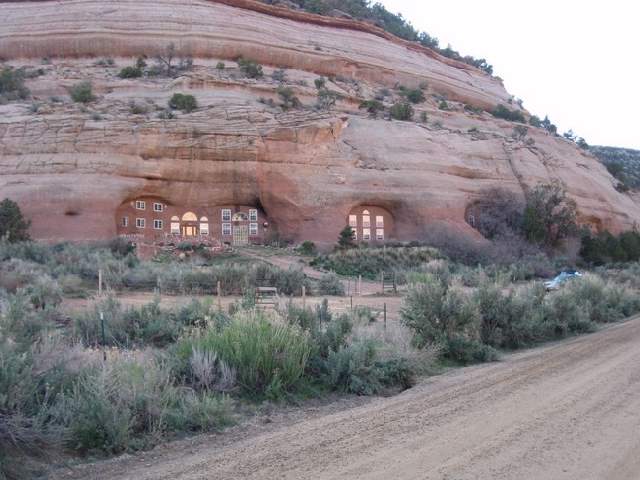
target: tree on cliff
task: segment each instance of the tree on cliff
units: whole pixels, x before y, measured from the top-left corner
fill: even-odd
[[[6,239],[10,242],[15,242],[29,240],[28,229],[30,225],[29,221],[25,220],[19,207],[15,202],[7,198],[0,202],[0,239]]]
[[[529,241],[549,247],[555,247],[562,240],[573,235],[577,232],[576,219],[576,204],[574,200],[567,197],[566,191],[557,180],[549,184],[540,184],[526,194],[526,205],[523,218],[523,230],[526,237]]]

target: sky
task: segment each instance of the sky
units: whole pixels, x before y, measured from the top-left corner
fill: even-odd
[[[462,54],[485,58],[494,66],[494,75],[502,77],[509,93],[524,100],[524,108],[542,118],[546,115],[557,125],[560,133],[571,129],[592,144],[640,149],[640,3],[633,0],[596,1],[592,0],[539,0],[535,2],[496,0],[452,0],[436,1],[414,0],[377,0],[393,13],[402,13],[416,28],[438,38],[442,47],[450,45]]]

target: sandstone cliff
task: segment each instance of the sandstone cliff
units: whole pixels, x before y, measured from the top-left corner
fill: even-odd
[[[242,0],[209,1],[67,0],[35,2],[1,2],[0,55],[9,65],[43,69],[43,75],[27,81],[33,98],[26,102],[0,105],[0,196],[16,199],[33,222],[32,235],[45,239],[86,239],[111,237],[115,232],[114,211],[122,202],[143,193],[159,195],[174,203],[261,205],[287,238],[334,242],[351,208],[361,204],[379,205],[390,211],[396,220],[396,237],[410,240],[440,220],[470,232],[464,218],[465,208],[483,188],[498,185],[520,191],[541,181],[560,178],[578,204],[582,220],[617,232],[640,221],[640,210],[632,198],[615,190],[616,182],[596,159],[567,141],[530,127],[525,141],[513,139],[513,123],[495,119],[487,113],[469,113],[463,105],[487,109],[510,100],[500,81],[474,69],[398,39],[367,25],[340,19],[326,19]],[[172,41],[181,55],[193,55],[195,67],[176,78],[154,77],[122,80],[116,74],[140,55],[152,56],[162,50]],[[415,121],[402,122],[371,118],[357,107],[387,87],[386,105],[398,99],[397,84],[415,87],[426,82],[427,101],[416,107]],[[157,113],[175,91],[194,94],[200,106],[195,112],[160,120]],[[286,111],[277,106],[279,82],[269,76],[275,67],[286,68],[287,83],[304,106]],[[331,77],[327,87],[343,96],[330,111],[314,109],[317,93],[314,83],[319,74]],[[70,102],[66,88],[82,80],[92,80],[97,100],[86,107]],[[242,78],[233,60],[242,55],[265,64],[265,76],[258,80]],[[115,65],[95,63],[99,57],[114,57]],[[144,105],[144,113],[132,113],[131,102]],[[437,108],[442,98],[448,99],[449,111]],[[214,68],[220,59],[227,64],[224,72]]]

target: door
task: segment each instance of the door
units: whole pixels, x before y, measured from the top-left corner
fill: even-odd
[[[185,225],[182,228],[182,235],[186,237],[196,236],[197,234],[197,226]]]
[[[241,246],[248,245],[248,225],[238,225],[233,227],[233,246]]]

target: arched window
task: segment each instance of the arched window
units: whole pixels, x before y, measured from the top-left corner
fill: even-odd
[[[197,216],[192,212],[186,212],[182,217],[182,221],[187,222],[197,222],[198,220]]]

